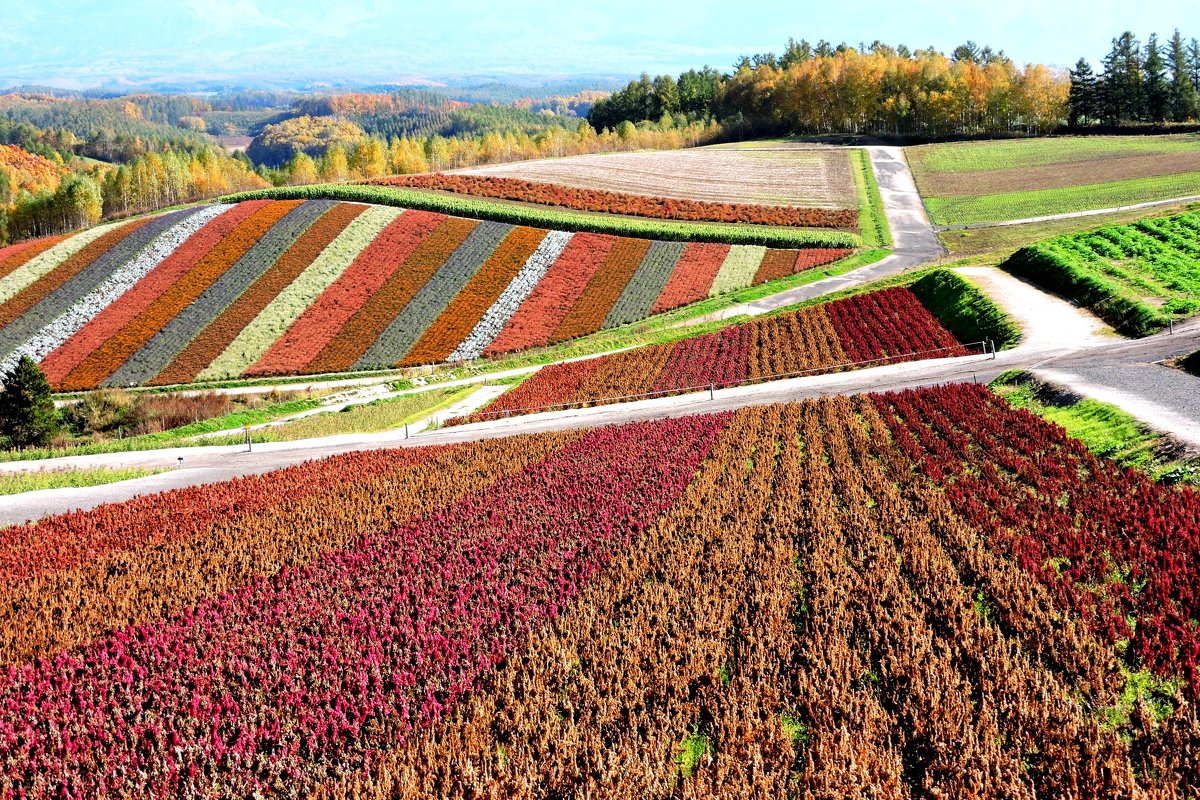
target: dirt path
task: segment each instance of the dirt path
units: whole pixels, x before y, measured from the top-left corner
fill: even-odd
[[[1034,342],[1047,347],[1057,344],[1070,347],[1099,346],[1112,343],[1115,336],[1104,322],[1094,315],[1061,299],[1043,292],[1032,285],[1004,271],[990,267],[961,267],[953,270],[976,285],[1014,319],[1022,330],[1022,343]]]
[[[946,231],[992,228],[1088,217],[1141,209],[1147,209],[1160,206],[1181,204],[1200,201],[1200,195],[1192,195],[1184,197],[1147,202],[1108,208],[1041,216],[1014,220],[954,225],[936,226],[935,230],[939,232]]]

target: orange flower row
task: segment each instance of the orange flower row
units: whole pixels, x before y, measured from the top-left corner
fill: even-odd
[[[382,333],[479,223],[475,220],[447,217],[415,247],[408,257],[366,301],[307,366],[306,371],[315,373],[344,371],[350,369]]]
[[[618,238],[601,266],[571,311],[550,337],[549,343],[564,341],[599,330],[610,310],[641,264],[651,244],[650,240],[642,239]]]
[[[107,232],[75,253],[49,272],[24,288],[0,307],[0,328],[7,326],[88,266],[110,249],[135,231],[151,222],[153,218],[144,218],[118,227]]]
[[[151,384],[164,385],[190,382],[220,355],[245,327],[325,249],[367,206],[359,204],[343,203],[334,206],[311,226],[239,298],[196,337]]]
[[[65,239],[65,235],[32,240],[0,248],[0,278],[3,278],[34,258]]]
[[[119,299],[106,308],[59,348],[48,355],[40,365],[51,384],[61,389],[85,389],[93,386],[66,383],[70,373],[172,286],[244,220],[266,205],[270,201],[253,201],[239,204],[218,216],[197,232]]]
[[[387,226],[354,260],[350,265],[289,328],[284,335],[253,365],[257,374],[283,374],[302,371],[327,344],[333,340],[343,326],[396,271],[414,251],[444,219],[443,215],[419,211],[407,211]]]
[[[513,230],[401,360],[398,366],[404,366],[442,362],[462,342],[517,274],[545,237],[547,230],[519,226]]]
[[[93,352],[71,372],[62,383],[68,388],[91,388],[99,385],[145,344],[172,319],[193,301],[243,255],[277,222],[303,201],[274,201],[256,211],[225,237],[178,280],[107,341]]]
[[[496,176],[433,173],[390,177],[369,181],[369,184],[411,187],[568,208],[577,210],[660,219],[789,226],[836,228],[855,228],[858,224],[858,211],[843,209],[829,209],[720,202],[630,194],[611,190],[589,189]]]

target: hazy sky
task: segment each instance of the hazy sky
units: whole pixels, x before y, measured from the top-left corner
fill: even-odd
[[[1129,28],[1143,39],[1154,30],[1167,37],[1176,25],[1188,36],[1200,36],[1200,4],[1195,0],[1003,0],[996,1],[938,0],[807,2],[741,2],[698,0],[596,0],[592,2],[515,0],[336,0],[0,0],[0,85],[65,79],[83,85],[127,77],[276,75],[306,78],[396,80],[409,76],[490,72],[631,74],[643,70],[672,72],[706,63],[726,69],[739,54],[781,49],[788,36],[835,42],[883,41],[947,50],[969,38],[1007,51],[1015,60],[1070,65],[1082,54],[1097,62],[1114,36]]]

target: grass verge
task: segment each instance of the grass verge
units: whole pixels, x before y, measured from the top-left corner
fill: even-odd
[[[321,401],[315,397],[278,403],[258,409],[240,411],[161,432],[128,437],[121,439],[85,443],[66,448],[32,448],[24,450],[0,451],[0,461],[21,461],[84,455],[140,451],[174,447],[184,447],[211,444],[211,440],[196,439],[197,435],[238,428],[245,424],[258,424],[318,407]]]
[[[864,149],[850,150],[851,165],[858,199],[859,213],[859,225],[864,248],[890,248],[893,244],[880,192],[871,163],[869,152]]]
[[[369,403],[348,407],[340,411],[325,412],[251,432],[252,441],[256,443],[293,441],[354,433],[374,433],[394,429],[416,421],[437,412],[462,399],[478,389],[477,385],[452,387],[379,400]],[[236,434],[228,437],[218,437],[205,440],[203,444],[239,444],[245,441],[245,436]]]
[[[787,248],[823,247],[857,248],[862,245],[861,237],[852,233],[822,229],[682,222],[592,215],[558,209],[510,205],[471,197],[450,195],[398,187],[339,184],[320,184],[308,186],[284,187],[242,193],[221,198],[222,203],[259,199],[327,199],[368,203],[424,210],[471,218],[569,231],[578,231],[671,241],[699,241]]]
[[[1016,323],[972,283],[958,274],[945,270],[935,270],[914,281],[909,288],[919,299],[959,341],[968,343],[990,339],[1003,348],[1014,346],[1020,338],[1020,330]]]
[[[30,472],[0,473],[0,495],[10,495],[46,489],[87,487],[129,480],[159,473],[164,470],[135,468],[121,469],[98,468],[82,470],[42,470]]]
[[[1187,458],[1182,455],[1183,451],[1165,436],[1151,429],[1129,414],[1114,406],[1063,391],[1036,380],[1024,372],[1016,371],[1000,375],[990,387],[1015,407],[1025,409],[1064,428],[1067,434],[1083,442],[1093,453],[1111,460],[1121,466],[1138,469],[1163,482],[1200,485],[1200,458]]]
[[[926,206],[936,225],[953,225],[1003,221],[1131,205],[1200,194],[1200,172],[1176,174],[1067,187],[975,196],[926,197]]]

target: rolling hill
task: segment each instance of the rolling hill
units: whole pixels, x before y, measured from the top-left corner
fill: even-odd
[[[55,242],[24,244],[0,250],[0,353],[9,365],[23,352],[38,360],[56,389],[75,390],[106,386],[161,385],[255,377],[345,372],[463,360],[551,344],[635,321],[710,296],[774,280],[836,261],[851,252],[842,248],[779,249],[753,245],[664,241],[597,233],[545,229],[358,202],[262,199],[200,206],[98,227]]]

